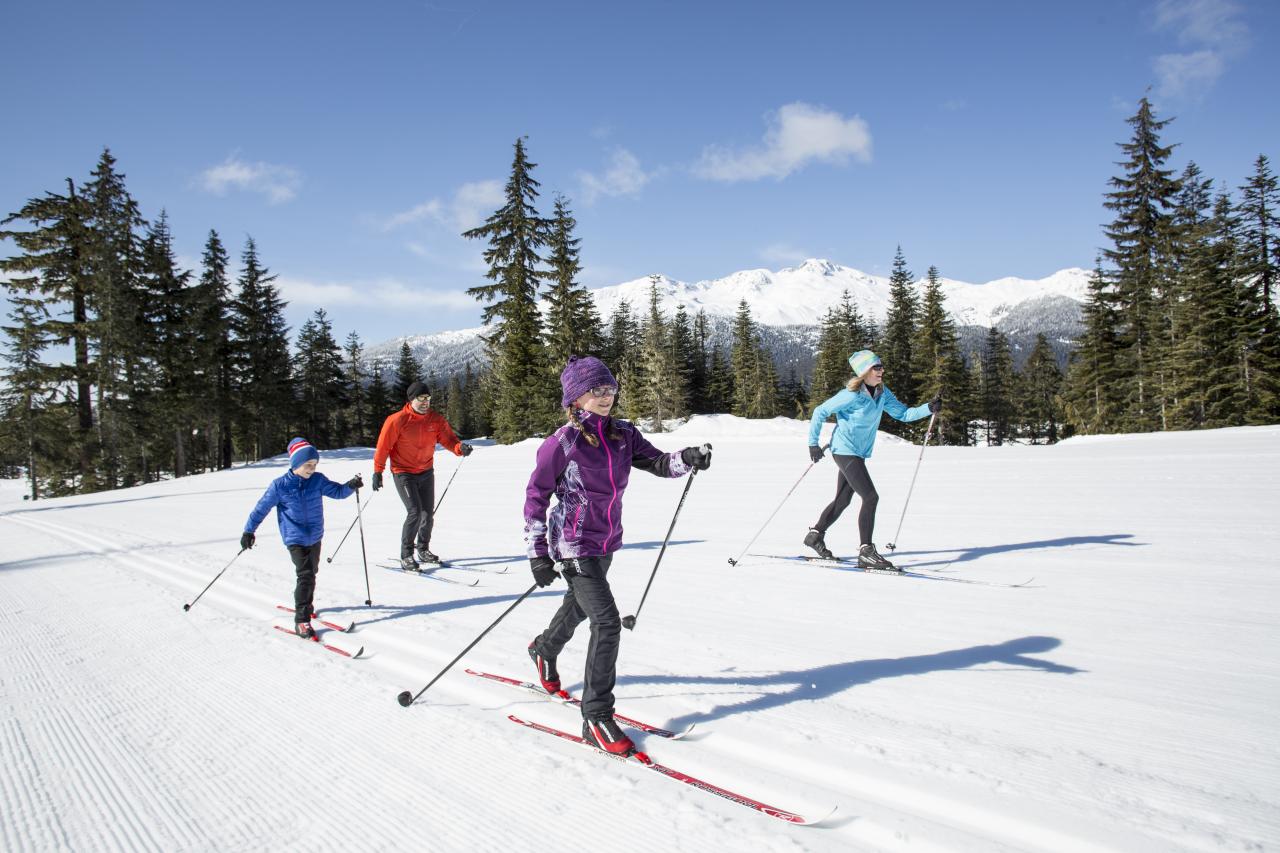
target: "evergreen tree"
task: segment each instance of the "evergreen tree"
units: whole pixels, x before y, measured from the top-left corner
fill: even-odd
[[[909,404],[918,398],[917,384],[913,371],[913,343],[919,307],[912,283],[913,275],[908,269],[902,251],[899,246],[893,262],[890,280],[890,303],[883,332],[880,338],[878,354],[886,366],[886,382],[899,399]],[[888,432],[899,435],[910,434],[909,425],[887,418],[881,428]]]
[[[1274,423],[1280,420],[1280,320],[1274,296],[1274,290],[1280,277],[1280,193],[1277,189],[1277,179],[1270,171],[1268,158],[1260,155],[1255,162],[1255,172],[1241,189],[1242,199],[1237,213],[1241,226],[1239,245],[1241,257],[1241,275],[1247,287],[1242,334],[1241,364],[1245,389],[1246,418],[1249,423]]]
[[[93,491],[99,483],[95,460],[94,420],[92,408],[92,387],[94,371],[90,361],[91,326],[88,305],[92,280],[88,261],[90,242],[87,221],[90,213],[86,200],[77,192],[73,180],[67,179],[67,195],[47,192],[43,197],[29,200],[20,210],[4,219],[0,225],[7,225],[22,219],[32,226],[29,231],[0,230],[0,239],[12,240],[22,254],[0,261],[0,270],[35,279],[35,289],[31,294],[41,309],[30,316],[42,325],[44,334],[53,346],[70,346],[73,362],[56,367],[55,377],[70,384],[73,391],[70,400],[76,415],[74,438],[75,469],[69,489],[76,491]]]
[[[116,159],[106,148],[83,191],[88,206],[86,266],[89,271],[88,306],[92,324],[91,355],[95,368],[97,446],[100,450],[102,484],[108,488],[136,480],[141,474],[139,465],[125,460],[135,456],[144,439],[136,430],[142,418],[138,405],[149,381],[149,372],[144,366],[152,330],[147,325],[145,308],[147,297],[143,291],[141,233],[146,226],[138,206],[125,187],[124,176],[116,170]]]
[[[1134,128],[1130,142],[1119,144],[1127,159],[1118,164],[1125,171],[1108,182],[1114,189],[1106,194],[1105,206],[1117,216],[1105,229],[1112,246],[1103,253],[1116,266],[1114,280],[1120,321],[1120,379],[1124,388],[1122,429],[1142,431],[1160,428],[1164,403],[1160,368],[1168,345],[1169,279],[1167,251],[1171,241],[1171,209],[1179,187],[1170,170],[1162,168],[1173,148],[1160,145],[1159,133],[1171,120],[1157,121],[1146,97],[1141,99],[1137,113],[1126,121]]]
[[[678,417],[685,417],[693,413],[694,402],[698,399],[695,395],[693,384],[695,375],[700,372],[700,353],[693,328],[685,306],[679,304],[669,325],[668,339],[673,372],[671,382],[676,394]]]
[[[197,340],[190,272],[177,270],[167,215],[164,211],[145,237],[142,250],[142,287],[145,325],[150,331],[146,353],[151,369],[150,394],[134,385],[133,394],[146,394],[147,405],[142,410],[142,428],[138,430],[147,458],[158,470],[154,472],[144,469],[143,476],[149,479],[160,470],[170,469],[177,476],[187,475],[187,445],[194,426],[197,397]]]
[[[576,280],[581,268],[579,257],[581,240],[573,236],[576,221],[564,197],[557,195],[549,235],[550,286],[546,295],[546,343],[553,380],[558,388],[558,374],[571,355],[600,355],[602,348],[601,322],[590,292]]]
[[[549,370],[542,342],[542,322],[536,306],[542,272],[537,268],[542,259],[537,252],[548,242],[549,224],[534,208],[539,183],[531,176],[536,164],[527,160],[522,139],[517,139],[511,173],[505,188],[505,203],[480,226],[463,233],[464,238],[488,240],[484,258],[489,267],[486,277],[493,283],[470,288],[468,294],[487,304],[482,315],[483,323],[495,326],[487,338],[493,374],[493,423],[497,440],[509,444],[543,431],[557,421],[558,396],[548,384]]]
[[[693,320],[692,339],[692,360],[689,377],[691,411],[696,414],[707,414],[717,412],[710,399],[710,345],[711,335],[705,310],[700,308]]]
[[[407,393],[409,386],[416,382],[422,381],[420,362],[414,356],[406,339],[401,345],[396,370],[395,382],[392,388],[394,402],[402,404],[407,400]]]
[[[871,347],[873,335],[870,326],[863,320],[849,292],[845,289],[838,304],[828,309],[822,320],[812,382],[811,403],[815,406],[844,388],[850,375],[848,360],[853,353]]]
[[[450,378],[448,385],[447,407],[445,409],[445,416],[457,435],[462,438],[470,437],[467,413],[468,403],[466,396],[466,388],[462,383],[457,374],[453,374]]]
[[[993,326],[988,331],[982,356],[981,415],[986,424],[986,440],[988,445],[1001,445],[1013,437],[1013,425],[1017,414],[1013,403],[1014,383],[1013,364],[1006,336]]]
[[[0,372],[3,414],[1,425],[5,458],[18,461],[29,483],[29,499],[38,500],[58,467],[51,457],[65,456],[71,437],[58,431],[58,418],[49,416],[50,406],[58,392],[56,372],[42,361],[42,356],[53,340],[47,322],[47,306],[38,292],[38,277],[18,277],[6,283],[11,310],[9,316],[10,324],[3,327],[7,342],[4,353],[5,369]],[[53,444],[61,445],[62,453],[50,453]]]
[[[707,375],[706,406],[709,413],[728,413],[732,411],[735,394],[733,373],[730,364],[730,360],[726,358],[721,348],[713,345],[710,357]]]
[[[352,330],[345,340],[343,365],[345,392],[347,403],[344,412],[342,427],[338,436],[338,443],[342,446],[353,445],[370,446],[370,417],[368,409],[366,388],[367,378],[363,365],[364,359],[364,349],[358,333]]]
[[[787,378],[779,387],[779,397],[777,410],[785,416],[803,420],[807,418],[810,412],[809,403],[809,396],[793,365],[789,367]]]
[[[1065,415],[1070,432],[1097,434],[1118,430],[1121,413],[1123,388],[1120,381],[1118,320],[1114,289],[1098,262],[1089,282],[1089,292],[1082,311],[1083,331],[1070,358],[1064,393]]]
[[[371,367],[371,376],[367,392],[367,418],[368,428],[364,442],[367,446],[374,446],[386,417],[398,410],[402,404],[397,405],[385,381],[386,364],[380,359],[375,359]],[[403,394],[398,399],[403,402]]]
[[[670,343],[668,325],[661,313],[657,288],[658,276],[651,276],[648,314],[641,326],[641,337],[637,392],[633,401],[632,416],[651,419],[653,432],[663,432],[663,420],[683,416],[686,390]]]
[[[903,402],[911,406],[919,399],[931,399],[940,394],[944,396],[946,403],[943,416],[934,427],[940,444],[967,444],[969,437],[968,425],[969,411],[968,376],[960,350],[955,324],[947,313],[938,270],[932,265],[928,271],[925,292],[920,311],[920,322],[912,341],[913,375],[918,384],[917,390],[918,398],[904,398]]]
[[[294,384],[298,407],[295,419],[302,435],[318,446],[332,446],[334,442],[333,417],[347,404],[347,378],[343,369],[341,351],[333,335],[331,322],[323,309],[318,309],[303,325],[299,332],[295,362]]]
[[[205,426],[207,465],[219,469],[229,468],[233,460],[232,426],[234,413],[233,388],[235,369],[232,335],[232,301],[230,281],[228,277],[229,257],[216,231],[210,230],[202,257],[202,274],[193,294],[193,320],[196,330],[196,363],[198,396]]]
[[[638,374],[640,329],[629,302],[623,298],[615,307],[611,314],[602,359],[618,379],[620,389],[613,412],[617,417],[628,418],[636,417],[633,400],[639,389],[635,384]]]
[[[252,459],[260,459],[281,452],[288,437],[285,433],[290,422],[293,397],[291,383],[288,329],[283,316],[284,302],[273,282],[276,276],[260,263],[254,241],[249,237],[242,253],[243,268],[238,280],[239,289],[233,307],[232,324],[237,381],[236,388],[240,401],[237,430],[247,456]]]
[[[1051,444],[1059,440],[1062,417],[1059,402],[1063,379],[1053,350],[1044,334],[1040,333],[1019,377],[1021,422],[1026,435],[1033,444],[1043,442]]]
[[[730,369],[733,379],[732,413],[744,418],[769,418],[777,415],[778,385],[776,369],[768,352],[762,345],[747,302],[744,298],[739,304],[734,322],[732,344],[730,355]]]

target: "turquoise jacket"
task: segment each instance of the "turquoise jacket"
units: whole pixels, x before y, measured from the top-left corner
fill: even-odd
[[[873,396],[865,384],[856,392],[842,390],[817,407],[811,418],[808,442],[810,446],[819,446],[821,429],[828,417],[835,415],[836,425],[832,438],[831,453],[856,456],[867,458],[871,457],[882,412],[886,411],[893,417],[906,423],[927,417],[930,413],[928,403],[909,408],[902,404],[882,382],[879,391]]]

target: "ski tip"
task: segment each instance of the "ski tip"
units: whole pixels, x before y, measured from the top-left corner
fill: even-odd
[[[684,739],[692,733],[696,729],[696,724],[692,724],[680,731],[673,733],[670,738],[672,740],[680,740]]]
[[[819,818],[805,818],[801,816],[795,816],[800,819],[793,821],[799,825],[808,826],[812,826],[820,824],[830,819],[838,810],[838,806],[834,806]]]
[[[362,657],[364,651],[364,647],[362,646],[356,650],[356,651],[352,656],[353,659]]]

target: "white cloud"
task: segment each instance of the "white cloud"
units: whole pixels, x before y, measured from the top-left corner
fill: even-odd
[[[1228,60],[1241,54],[1248,48],[1249,34],[1246,26],[1239,18],[1241,8],[1231,0],[1159,0],[1155,7],[1155,25],[1157,29],[1173,31],[1179,43],[1195,49],[1179,53],[1168,53],[1157,56],[1152,62],[1161,96],[1195,98],[1204,95],[1225,72]]]
[[[462,290],[436,290],[412,286],[395,279],[383,279],[347,283],[337,282],[320,282],[281,276],[277,281],[283,298],[290,303],[330,309],[343,306],[376,305],[392,309],[423,308],[464,310],[475,307],[475,300]]]
[[[626,196],[635,196],[652,179],[653,175],[643,170],[637,157],[625,148],[619,148],[614,150],[609,168],[601,175],[585,172],[578,172],[578,178],[582,187],[582,197],[585,204],[593,204],[599,197]]]
[[[463,183],[455,192],[451,200],[433,198],[408,210],[395,214],[381,223],[382,230],[388,231],[423,220],[432,221],[457,233],[479,226],[494,211],[505,203],[503,182],[496,180]]]
[[[224,195],[232,189],[265,194],[272,205],[288,201],[295,197],[302,182],[300,174],[290,167],[262,162],[248,163],[232,154],[223,163],[205,170],[201,175],[200,181],[203,189],[216,195]]]
[[[786,243],[775,243],[760,249],[757,253],[760,258],[767,263],[787,265],[800,263],[814,256],[805,250]]]
[[[815,161],[843,165],[852,157],[864,162],[871,161],[872,140],[867,123],[857,115],[845,119],[839,113],[802,102],[783,105],[772,117],[761,146],[740,150],[733,150],[715,145],[706,147],[694,169],[695,174],[706,179],[732,182],[773,177],[779,180]]]

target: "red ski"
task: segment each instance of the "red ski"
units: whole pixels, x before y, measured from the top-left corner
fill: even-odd
[[[330,644],[321,639],[318,633],[311,638],[311,641],[330,651],[349,658],[357,658],[361,656],[363,652],[362,646],[354,652]],[[298,636],[294,630],[277,625],[271,626],[281,632],[298,638]]]
[[[355,630],[357,624],[354,620],[349,623],[344,623],[340,624],[324,619],[313,613],[312,620],[318,622],[322,625],[336,631],[344,633],[349,633]],[[276,605],[276,609],[290,613],[296,613],[294,608],[281,605]]]
[[[835,807],[818,819],[810,819],[799,814],[775,807],[715,785],[653,761],[646,753],[637,752],[629,756],[619,756],[606,752],[577,735],[540,724],[523,720],[510,714],[508,719],[529,728],[561,738],[620,761],[639,764],[668,778],[691,786],[752,809],[764,815],[798,825],[813,825],[829,818],[834,813]]]
[[[467,674],[525,690],[546,699],[575,707],[581,707],[581,700],[562,690],[554,694],[550,694],[538,684],[480,671],[465,669]],[[693,730],[693,725],[678,732],[665,729],[615,713],[614,718],[625,725],[640,731],[669,739],[676,740],[683,738]]]

